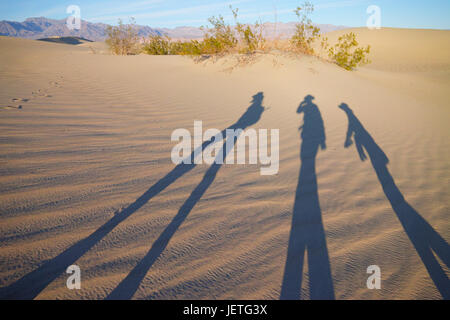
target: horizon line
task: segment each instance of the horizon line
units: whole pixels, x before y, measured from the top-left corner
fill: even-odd
[[[398,29],[421,30],[436,30],[449,31],[450,28],[423,27],[402,27],[382,26],[381,29]],[[191,25],[181,25],[172,27],[156,26],[151,26],[147,24],[137,24],[136,22],[136,26],[141,27],[148,27],[152,29],[171,29],[184,28],[188,27],[190,28],[199,29],[202,27]],[[0,22],[6,22],[23,23],[30,19],[36,19],[43,18],[48,20],[61,21],[68,19],[66,18],[60,18],[62,19],[54,18],[50,18],[43,16],[31,16],[21,21],[15,20],[0,20]],[[355,26],[338,24],[326,23],[312,23],[315,25],[328,25],[336,27],[355,28],[367,28],[367,26]],[[264,21],[263,24],[269,23],[274,24],[285,24],[300,23],[297,21],[290,21],[286,22],[280,21],[275,22],[271,21]],[[113,26],[117,24],[112,24],[104,22],[94,22],[87,19],[81,19],[81,21],[93,24],[101,24]],[[255,23],[251,23],[247,25],[252,25]],[[131,15],[129,18],[133,18]],[[129,25],[126,22],[125,25]],[[229,24],[233,26],[235,24]]]

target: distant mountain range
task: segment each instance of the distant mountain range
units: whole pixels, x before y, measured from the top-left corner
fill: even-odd
[[[58,20],[39,17],[37,18],[29,18],[22,22],[6,21],[0,21],[0,35],[5,36],[35,39],[54,37],[77,37],[87,39],[94,41],[103,41],[106,37],[106,31],[107,24],[99,23],[93,23],[82,20],[81,26],[81,30],[70,30],[66,27],[66,19]],[[172,29],[166,28],[152,28],[148,26],[137,25],[136,27],[139,37],[147,37],[150,35],[166,35],[174,39],[197,39],[202,38],[203,34],[201,28],[191,27],[177,27]],[[285,37],[292,35],[295,29],[295,21],[288,23],[264,23],[265,36],[271,38],[276,36]],[[343,26],[325,25],[318,25],[323,33],[348,28]]]
[[[82,20],[80,30],[70,30],[66,25],[66,19],[57,20],[41,17],[37,18],[29,18],[22,22],[0,21],[0,35],[33,39],[45,38],[58,36],[59,37],[78,37],[100,42],[106,38],[106,32],[105,32],[107,25],[102,23],[92,23]],[[160,33],[156,30],[146,26],[138,26],[137,30],[140,36],[147,36],[151,34],[158,34]]]

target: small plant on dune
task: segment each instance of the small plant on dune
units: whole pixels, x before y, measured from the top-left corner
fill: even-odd
[[[138,37],[137,33],[135,29],[135,21],[132,17],[128,25],[123,24],[122,20],[120,18],[117,26],[107,26],[106,30],[107,38],[105,42],[109,47],[110,51],[114,54],[119,55],[125,55],[136,54],[138,51]]]
[[[171,53],[171,42],[170,38],[166,36],[156,35],[152,35],[146,40],[144,45],[142,49],[143,52],[150,55],[167,55]]]
[[[325,50],[325,52],[329,50],[329,48],[328,37],[322,37],[321,42],[321,46],[322,54]]]
[[[196,40],[181,42],[183,41],[172,41],[170,37],[166,36],[156,35],[152,35],[146,40],[144,45],[142,48],[142,52],[151,55],[186,55],[197,56],[202,54],[202,43]]]
[[[249,54],[254,52],[258,50],[262,50],[264,45],[266,41],[263,35],[263,26],[262,22],[256,22],[253,29],[250,25],[245,25],[237,21],[238,15],[238,9],[233,9],[230,4],[230,8],[233,14],[235,21],[236,26],[235,29],[236,32],[239,36],[239,40],[240,46],[239,53]]]
[[[371,47],[367,46],[366,48],[362,47],[358,47],[358,43],[356,39],[356,36],[353,32],[343,35],[338,38],[338,43],[334,46],[329,49],[329,58],[339,66],[347,70],[354,70],[357,66],[366,64],[371,63],[367,56],[370,52]]]
[[[213,16],[208,19],[209,22],[212,26],[212,28],[208,28],[202,27],[205,32],[201,47],[203,54],[220,54],[229,52],[236,46],[238,41],[233,31],[232,27],[225,22],[224,17],[220,15],[217,17]]]
[[[202,54],[203,52],[203,42],[200,42],[196,40],[190,40],[192,41],[183,42],[179,41],[170,43],[170,54],[177,55],[181,55],[198,56]]]
[[[295,11],[300,23],[296,24],[296,29],[294,34],[291,39],[291,43],[296,51],[306,54],[314,55],[313,43],[320,38],[320,29],[312,24],[312,20],[308,17],[314,12],[314,7],[312,3],[307,0],[301,7],[297,7]]]

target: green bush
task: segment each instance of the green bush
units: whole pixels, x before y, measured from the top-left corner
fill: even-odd
[[[142,52],[151,55],[188,55],[197,56],[202,54],[203,50],[203,43],[195,40],[184,42],[178,41],[174,42],[167,36],[154,35],[149,37],[142,48]]]
[[[308,17],[313,13],[314,9],[313,4],[306,0],[302,7],[298,7],[294,10],[300,22],[296,25],[296,29],[294,34],[291,39],[291,42],[294,48],[302,53],[307,54],[314,54],[313,44],[316,40],[320,38],[320,29],[312,24],[312,20]]]
[[[180,41],[171,43],[171,48],[170,50],[171,54],[176,55],[183,55],[198,56],[202,54],[203,52],[203,43],[196,40],[191,40],[193,41],[186,42],[182,42]]]
[[[138,37],[137,33],[135,29],[135,20],[130,18],[130,23],[127,25],[123,24],[122,20],[120,18],[117,26],[107,26],[106,30],[107,38],[105,42],[109,47],[110,51],[114,54],[119,55],[125,55],[136,54],[138,51]]]
[[[261,49],[262,49],[266,40],[263,36],[263,24],[260,22],[256,22],[253,29],[248,25],[244,25],[238,22],[237,18],[238,16],[238,9],[234,9],[230,6],[232,12],[235,20],[236,25],[235,30],[239,37],[240,48],[239,53],[249,54]]]
[[[218,17],[213,16],[208,19],[209,23],[213,26],[209,29],[202,27],[205,33],[201,46],[203,54],[217,54],[230,52],[237,44],[238,40],[237,40],[232,28],[227,24],[225,22],[223,16],[219,15]]]
[[[153,35],[149,37],[149,38],[145,43],[145,44],[142,49],[144,53],[151,55],[166,55],[170,54],[171,49],[171,45],[170,38],[166,36],[165,37],[158,35]]]
[[[371,47],[367,46],[366,48],[362,47],[358,47],[358,43],[356,39],[356,35],[352,32],[342,36],[338,38],[338,43],[334,46],[329,49],[329,58],[339,66],[344,68],[347,70],[352,70],[358,66],[370,63],[370,61],[367,57],[370,52]]]

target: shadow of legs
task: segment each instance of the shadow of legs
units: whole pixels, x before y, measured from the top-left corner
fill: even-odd
[[[345,103],[338,106],[347,114],[349,123],[345,146],[348,147],[354,142],[350,139],[354,136],[356,147],[362,162],[366,159],[365,151],[367,152],[384,192],[406,233],[415,248],[426,268],[433,282],[444,299],[450,299],[450,281],[434,254],[441,259],[446,266],[450,269],[450,246],[418,212],[407,203],[395,182],[387,167],[389,160],[383,151],[376,143],[350,108]]]
[[[60,275],[65,272],[66,268],[74,263],[117,226],[163,190],[177,179],[192,169],[196,165],[186,165],[182,164],[177,166],[168,174],[149,189],[132,204],[123,210],[86,238],[76,243],[54,258],[50,260],[12,284],[4,288],[0,289],[0,299],[22,299],[26,300],[33,299],[53,281]]]
[[[225,141],[220,152],[216,156],[216,160],[207,171],[202,180],[182,206],[177,214],[166,228],[154,243],[146,255],[111,293],[106,299],[119,300],[131,299],[137,290],[140,284],[149,270],[168,245],[170,240],[196,204],[201,198],[213,182],[218,172],[230,151],[232,151],[241,133],[239,132],[234,136],[226,139],[233,139],[231,148],[227,148],[227,142]],[[233,129],[243,130],[252,125],[258,122],[265,108],[262,106],[263,96],[262,92],[253,96],[252,104],[236,123],[227,129]],[[222,130],[222,135],[226,134],[227,130]]]
[[[141,282],[154,263],[162,253],[177,230],[212,183],[221,165],[217,164],[213,164],[204,176],[202,180],[182,206],[178,213],[154,243],[146,255],[127,276],[111,293],[106,299],[119,300],[131,299],[137,290]]]
[[[170,172],[151,187],[133,203],[112,218],[103,225],[88,237],[76,243],[54,258],[48,261],[33,271],[24,276],[9,286],[0,289],[0,299],[19,299],[28,300],[33,299],[53,281],[59,276],[66,271],[67,267],[73,264],[96,244],[107,235],[116,227],[158,194],[182,176],[194,168],[196,164],[179,164]],[[208,141],[201,146],[202,150],[212,142]],[[193,159],[195,151],[189,156]]]
[[[292,300],[301,298],[301,291],[304,259],[307,252],[310,299],[330,300],[335,298],[329,258],[318,193],[315,163],[319,147],[326,149],[324,125],[319,109],[312,101],[314,97],[308,95],[298,108],[297,113],[304,113],[304,123],[302,129],[301,161],[301,165],[293,212],[292,222],[280,299]]]
[[[330,300],[334,299],[334,293],[331,270],[323,224],[322,220],[316,181],[314,158],[303,159],[299,179],[294,206],[293,215],[284,275],[280,298],[284,300],[293,300],[301,298],[301,292],[303,268],[305,253],[307,253],[310,299]]]
[[[65,271],[67,267],[73,264],[96,244],[107,235],[116,227],[153,198],[182,176],[193,169],[197,165],[193,164],[179,164],[173,170],[151,187],[133,203],[112,218],[88,237],[76,243],[54,258],[48,261],[33,271],[27,274],[15,282],[8,286],[0,289],[0,299],[22,299],[26,300],[33,299],[53,281]],[[232,129],[240,128],[244,129],[248,126],[258,122],[264,110],[262,103],[264,96],[262,91],[253,96],[252,104],[234,125],[229,127]],[[217,141],[206,141],[196,150],[193,151],[190,156],[190,163],[194,163],[194,157],[199,149],[204,150],[207,146]]]
[[[392,207],[403,227],[410,240],[414,246],[435,285],[442,296],[446,300],[450,299],[450,281],[445,272],[437,260],[433,252],[439,257],[446,266],[450,269],[450,246],[416,210],[406,202],[390,173],[385,165],[378,165],[372,161],[372,163],[386,196],[390,202]]]

